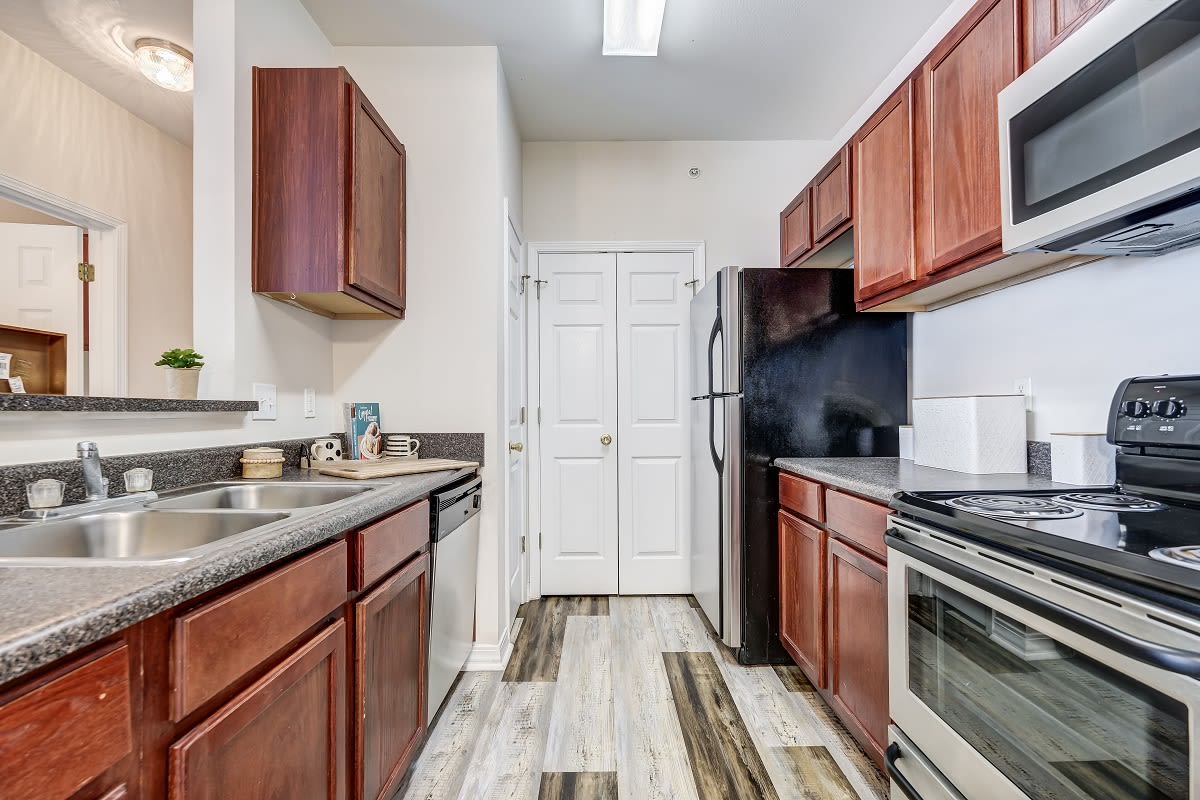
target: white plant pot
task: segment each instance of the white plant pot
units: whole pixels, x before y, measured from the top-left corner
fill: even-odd
[[[199,374],[202,367],[197,367],[182,369],[164,367],[166,378],[166,398],[171,399],[197,399]]]

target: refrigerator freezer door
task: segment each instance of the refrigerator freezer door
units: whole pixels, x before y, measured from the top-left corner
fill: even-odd
[[[690,308],[690,324],[692,340],[692,364],[689,397],[693,398],[741,392],[740,303],[740,268],[730,267],[719,271],[693,299]]]

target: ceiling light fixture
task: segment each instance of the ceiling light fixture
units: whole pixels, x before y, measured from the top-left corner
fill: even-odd
[[[134,59],[138,67],[145,77],[159,86],[176,92],[187,92],[193,90],[193,56],[191,52],[167,40],[152,38],[139,38],[135,43]]]
[[[604,0],[604,21],[603,56],[657,56],[666,0]]]

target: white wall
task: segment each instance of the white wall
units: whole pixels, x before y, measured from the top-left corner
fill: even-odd
[[[913,315],[913,396],[1012,392],[1014,379],[1031,377],[1034,397],[1029,436],[1045,442],[1051,432],[1105,430],[1109,404],[1120,379],[1137,375],[1200,373],[1200,357],[1195,346],[1200,339],[1200,319],[1194,299],[1200,292],[1200,250],[1186,250],[1166,256],[1146,259],[1108,259],[1020,285],[933,312]]]
[[[487,458],[481,532],[476,629],[477,642],[495,645],[508,628],[504,592],[500,520],[504,519],[501,486],[498,384],[502,210],[502,184],[513,183],[511,131],[502,130],[498,55],[494,47],[338,47],[334,51],[407,149],[407,313],[403,322],[345,321],[334,326],[334,381],[339,398],[380,402],[384,428],[389,431],[424,430],[485,431]],[[502,139],[509,156],[501,159]]]
[[[827,159],[827,143],[819,141],[749,141],[741,142],[527,142],[524,147],[525,234],[530,241],[664,240],[705,242],[708,273],[727,265],[774,266],[778,264],[779,213]],[[702,170],[698,179],[688,177],[691,166]]]
[[[190,346],[192,338],[192,182],[191,149],[109,100],[0,31],[0,97],[4,98],[4,112],[0,117],[0,172],[128,223],[128,390],[133,396],[163,396],[162,374],[152,365],[164,349]],[[0,448],[9,435],[0,425]]]

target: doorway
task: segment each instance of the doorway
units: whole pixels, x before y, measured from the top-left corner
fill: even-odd
[[[533,509],[537,515],[531,595],[683,594],[690,593],[690,454],[686,389],[689,360],[688,305],[704,274],[702,244],[613,243],[587,246],[533,245],[530,260],[536,283],[530,365],[535,368],[530,383],[537,413]]]

